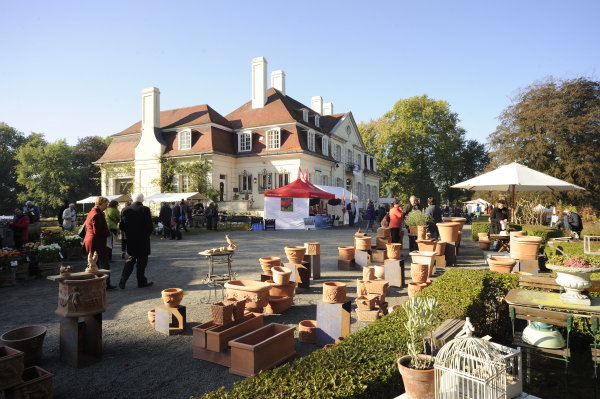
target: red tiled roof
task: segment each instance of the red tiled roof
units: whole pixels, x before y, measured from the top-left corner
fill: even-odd
[[[128,161],[134,160],[135,148],[140,138],[140,134],[134,134],[121,137],[114,137],[102,157],[95,162],[105,162]]]
[[[326,133],[331,133],[331,131],[336,124],[343,118],[346,113],[338,113],[340,114],[335,114],[323,116],[321,116],[320,121],[321,130]]]

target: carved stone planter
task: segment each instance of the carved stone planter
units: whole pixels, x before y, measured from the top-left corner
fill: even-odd
[[[69,279],[59,280],[58,303],[55,313],[62,317],[78,317],[97,314],[106,311],[107,304],[106,301],[106,283],[108,276],[106,275],[99,277],[92,275],[88,275],[75,279]]]
[[[354,238],[356,250],[370,250],[372,246],[372,240],[370,236],[364,236],[360,237],[356,237]]]
[[[411,268],[410,270],[412,282],[417,283],[424,283],[426,282],[429,275],[429,266],[425,264],[413,263],[411,263]]]
[[[32,326],[27,326],[12,330],[5,333],[0,337],[2,344],[22,352],[24,353],[24,362],[25,366],[31,366],[40,362],[43,352],[43,342],[47,331],[46,327],[39,325],[34,325]]]
[[[305,243],[304,244],[305,248],[307,249],[305,254],[308,255],[320,255],[320,243],[318,242],[307,242]]]
[[[398,243],[389,243],[387,244],[386,245],[387,253],[387,257],[390,259],[401,259],[401,256],[402,244]]]
[[[30,399],[37,398],[44,399],[53,397],[53,374],[37,366],[33,366],[25,369],[23,372],[22,377],[23,382],[15,386],[9,390],[8,397],[15,399]]]
[[[290,263],[296,264],[300,264],[303,260],[304,256],[306,253],[306,248],[302,246],[287,246],[284,248],[287,257]]]
[[[287,310],[291,308],[293,302],[293,298],[286,296],[270,296],[268,304],[265,309],[265,312],[269,314],[280,314]]]
[[[240,300],[245,300],[246,304],[245,305],[246,309],[250,311],[262,312],[264,307],[268,304],[269,292],[271,288],[270,283],[247,280],[235,280],[225,283],[224,285],[227,297],[231,297]]]
[[[237,299],[233,298],[229,298],[223,301],[226,304],[232,305],[233,307],[233,316],[234,320],[238,320],[242,318],[243,318],[245,311],[245,301],[238,301]]]
[[[416,263],[427,264],[430,268],[434,263],[436,252],[432,251],[411,251],[410,254],[412,263]]]
[[[372,296],[369,298],[368,296],[362,295],[357,297],[355,301],[359,310],[371,310],[375,308],[376,297]]]
[[[233,320],[233,304],[226,304],[222,302],[217,302],[212,304],[211,305],[211,314],[214,322],[218,325],[225,325],[230,324]]]
[[[177,308],[181,302],[183,298],[184,294],[182,289],[178,288],[169,288],[162,290],[161,295],[164,304],[171,308]]]
[[[339,259],[342,260],[353,260],[355,257],[355,248],[352,246],[340,246],[339,248],[338,246],[339,255]]]
[[[5,346],[0,346],[0,391],[22,382],[22,375],[24,367],[24,353],[18,350]]]
[[[374,266],[364,266],[363,269],[363,280],[374,280],[375,278],[375,271]]]
[[[262,370],[267,370],[283,362],[289,358],[295,355],[294,332],[295,328],[280,324],[273,323],[259,329],[229,342],[231,349],[231,362],[230,373],[243,376],[254,376]]]
[[[287,267],[279,266],[275,266],[270,270],[272,271],[273,279],[274,283],[278,285],[283,285],[288,283],[291,275],[291,270]]]
[[[346,298],[346,289],[347,287],[345,283],[339,282],[325,282],[323,285],[323,294],[322,298],[324,302],[333,303],[343,303]]]
[[[457,222],[443,222],[441,223],[437,223],[438,230],[442,241],[454,243],[458,242],[458,233],[461,227],[461,224]]]
[[[262,257],[258,259],[260,260],[259,261],[264,274],[267,275],[272,275],[271,271],[272,267],[281,265],[281,258],[279,257]]]
[[[377,230],[377,237],[381,237],[386,238],[391,237],[391,229],[388,227],[379,227]]]
[[[372,294],[380,296],[379,302],[385,302],[386,291],[389,286],[389,282],[384,280],[371,280],[367,281],[363,280],[357,280],[357,296]]]
[[[304,320],[299,323],[299,342],[309,343],[316,344],[316,336],[317,320]]]

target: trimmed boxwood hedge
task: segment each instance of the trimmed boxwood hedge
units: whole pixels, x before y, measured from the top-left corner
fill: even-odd
[[[522,230],[526,232],[530,236],[537,236],[542,237],[544,241],[546,241],[551,238],[563,237],[563,230],[556,230],[545,226],[537,225],[524,225],[510,224],[510,228],[513,230]],[[489,232],[490,223],[472,223],[471,237],[473,241],[478,241],[478,233]]]
[[[266,371],[253,378],[247,378],[235,384],[230,392],[222,388],[204,395],[203,399],[229,398],[242,399],[259,397],[272,398],[311,398],[388,398],[400,395],[404,390],[396,364],[398,358],[407,353],[406,346],[408,335],[403,325],[406,320],[405,310],[401,307],[393,312],[363,329],[354,333],[328,351],[320,349],[309,355],[271,370]],[[478,335],[488,334],[501,341],[510,330],[506,306],[502,304],[502,299],[508,290],[517,286],[518,276],[510,274],[501,274],[483,270],[448,269],[437,281],[419,295],[438,298],[439,308],[436,325],[446,319],[470,317]]]

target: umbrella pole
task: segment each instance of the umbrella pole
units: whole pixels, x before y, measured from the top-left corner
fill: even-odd
[[[512,197],[511,215],[511,219],[514,224],[515,220],[515,185],[512,185],[511,195]]]

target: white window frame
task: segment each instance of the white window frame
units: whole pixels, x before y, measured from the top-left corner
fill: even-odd
[[[316,127],[320,127],[320,117],[319,115],[315,115],[315,125]]]
[[[354,162],[353,156],[354,157],[352,149],[348,149],[347,152],[347,163],[349,164],[353,164]]]
[[[307,121],[308,123],[309,113],[308,109],[304,109],[302,110],[303,112],[303,119],[306,123]]]
[[[329,137],[328,137],[324,135],[322,137],[322,151],[323,155],[328,156],[329,154]]]
[[[362,169],[362,155],[359,153],[357,153],[356,160],[356,164],[358,165],[359,169]]]
[[[252,150],[252,133],[253,132],[249,131],[238,132],[238,151],[241,152],[248,152]]]
[[[284,173],[276,173],[275,178],[275,182],[276,188],[282,187],[290,183],[290,173],[286,172],[282,172]]]
[[[240,174],[239,177],[239,190],[238,190],[240,194],[251,194],[253,189],[252,184],[252,174],[248,174],[246,175]]]
[[[189,176],[185,175],[181,175],[180,184],[180,190],[177,190],[183,192],[187,192],[191,191],[189,189],[190,181]]]
[[[281,132],[279,128],[274,128],[276,129],[271,129],[266,132],[266,138],[267,150],[275,150],[280,149],[281,145]]]
[[[341,145],[337,144],[336,147],[335,160],[339,162],[342,162],[342,149]]]
[[[314,152],[315,150],[315,131],[313,130],[309,130],[307,136],[307,140],[308,148],[309,150]]]
[[[328,186],[329,184],[329,177],[327,175],[323,175],[322,178],[322,183],[324,186]]]
[[[178,134],[179,144],[179,150],[190,150],[191,148],[191,137],[192,139],[191,129],[183,129],[185,130],[181,130]]]

